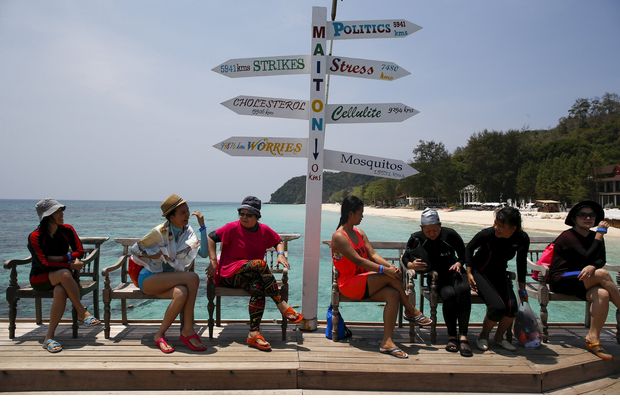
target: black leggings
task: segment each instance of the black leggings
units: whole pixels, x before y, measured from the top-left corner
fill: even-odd
[[[507,273],[503,271],[501,276],[494,272],[494,276],[490,276],[486,274],[482,274],[477,271],[473,271],[473,275],[478,289],[478,293],[487,305],[487,318],[495,322],[499,322],[504,317],[515,317],[518,307],[517,299],[513,290],[511,281]]]
[[[458,331],[459,335],[467,336],[471,309],[471,298],[470,287],[466,277],[459,273],[451,272],[447,274],[440,274],[438,281],[439,294],[442,300],[442,310],[445,323],[450,337],[456,337],[457,333],[457,320],[458,322]]]

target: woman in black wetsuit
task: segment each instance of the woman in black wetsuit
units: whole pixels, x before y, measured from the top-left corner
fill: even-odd
[[[585,338],[586,349],[604,360],[612,360],[613,356],[606,351],[600,344],[600,332],[607,318],[610,299],[619,309],[620,303],[620,294],[608,271],[602,268],[606,263],[606,255],[604,237],[610,225],[604,220],[604,211],[600,204],[593,201],[583,201],[576,204],[569,212],[564,223],[573,227],[561,233],[555,241],[553,259],[549,269],[551,280],[550,287],[552,291],[575,296],[587,301],[591,308],[591,320],[589,330]],[[596,231],[589,230],[596,225]]]
[[[475,235],[466,248],[466,259],[468,280],[471,288],[479,294],[487,305],[487,313],[484,320],[481,332],[476,344],[481,351],[485,351],[489,349],[488,336],[493,327],[498,324],[494,340],[497,345],[509,351],[515,351],[516,347],[503,337],[505,332],[511,327],[518,308],[517,300],[513,290],[512,283],[507,272],[507,264],[516,254],[516,259],[519,289],[519,294],[522,300],[527,301],[527,294],[525,288],[526,266],[526,260],[530,242],[529,237],[522,229],[521,213],[515,208],[511,207],[505,207],[497,211],[493,227],[484,229]]]

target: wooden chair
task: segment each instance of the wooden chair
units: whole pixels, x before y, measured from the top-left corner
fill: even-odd
[[[415,306],[415,286],[414,281],[415,275],[415,271],[404,271],[401,261],[401,257],[406,247],[406,242],[391,242],[372,242],[372,245],[375,250],[389,250],[391,254],[381,255],[385,260],[392,263],[392,265],[397,265],[406,275],[404,280],[406,293],[411,303]],[[338,342],[338,334],[337,332],[339,315],[339,302],[375,302],[367,299],[359,300],[351,299],[340,294],[338,286],[338,272],[332,264],[332,292],[331,296],[332,314],[332,341]],[[415,333],[415,323],[409,322],[409,334],[411,342],[415,342],[416,332]],[[400,305],[398,323],[399,328],[403,326],[402,317],[404,308]],[[331,248],[331,240],[326,240],[321,242]]]
[[[102,273],[104,280],[103,294],[104,310],[104,332],[106,340],[110,338],[111,308],[111,300],[116,299],[121,300],[121,320],[123,325],[128,325],[129,321],[127,315],[127,300],[132,299],[138,300],[157,299],[162,298],[145,294],[136,286],[128,276],[128,260],[130,256],[129,247],[141,238],[118,238],[114,240],[123,247],[122,254],[117,262],[111,266],[103,269]],[[120,270],[120,283],[113,288],[111,282],[111,274]],[[194,261],[186,267],[186,271],[194,271]],[[181,330],[183,325],[182,314],[181,315]]]
[[[442,301],[439,294],[438,283],[438,275],[435,271],[422,274],[419,278],[420,300],[420,310],[423,311],[425,298],[429,302],[431,309],[430,317],[434,320],[431,326],[431,343],[435,345],[437,335],[436,331],[437,319],[437,305]],[[531,260],[533,256],[536,256],[536,260],[546,245],[554,239],[547,237],[531,237],[530,242],[529,259]],[[485,304],[481,297],[475,292],[471,290],[471,296],[472,304]],[[506,333],[508,341],[512,341],[512,332],[510,328]],[[509,272],[511,280],[515,280],[517,275],[513,272]],[[430,280],[430,285],[424,285],[424,278]],[[539,246],[543,244],[542,250]],[[532,249],[532,244],[535,247]]]
[[[6,296],[9,308],[9,339],[15,338],[17,311],[17,304],[20,299],[34,299],[36,323],[42,325],[42,298],[53,298],[53,290],[47,291],[36,291],[29,285],[22,287],[18,282],[18,267],[27,265],[27,274],[29,274],[32,257],[30,256],[24,259],[12,259],[4,262],[4,268],[10,271],[9,285],[6,291]],[[79,284],[80,298],[92,292],[93,298],[93,315],[99,319],[99,270],[100,248],[101,244],[106,241],[109,237],[79,237],[84,247],[85,255],[82,260],[84,267],[80,272],[74,271],[74,277]],[[77,310],[73,308],[72,313],[73,329],[72,327],[73,338],[77,338],[78,328]]]
[[[249,293],[242,289],[216,286],[213,277],[207,274],[207,292],[209,319],[208,320],[209,338],[213,338],[214,325],[221,326],[221,297],[250,297]],[[277,274],[281,274],[278,284],[281,296],[284,301],[288,301],[289,292],[288,277],[288,268],[280,267],[277,263],[277,256],[275,248],[270,248],[266,253],[265,260],[269,266],[270,270],[277,278]],[[288,259],[288,242],[300,238],[300,234],[279,234],[283,242],[285,255]],[[286,335],[288,320],[283,315],[281,324],[282,334],[282,340],[286,341]],[[215,321],[213,315],[215,309]]]
[[[539,272],[538,280],[533,280],[527,283],[527,287],[528,295],[537,299],[540,304],[540,316],[543,327],[543,341],[548,343],[548,304],[552,301],[573,301],[582,302],[583,300],[571,295],[557,293],[550,291],[549,285],[545,281],[549,269],[547,266],[535,264],[548,244],[554,241],[554,238],[540,237],[532,237],[531,244],[535,246],[530,248],[528,262],[527,260],[528,269]],[[616,283],[620,285],[620,265],[608,265],[604,267],[611,273],[616,272]],[[584,327],[590,328],[590,303],[585,301],[584,322]],[[616,338],[620,344],[620,310],[616,309],[616,315],[617,327]]]

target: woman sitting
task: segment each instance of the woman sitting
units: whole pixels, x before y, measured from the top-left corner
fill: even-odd
[[[271,297],[280,312],[290,322],[297,324],[303,322],[303,315],[295,311],[287,302],[282,299],[277,282],[264,258],[268,248],[275,247],[277,252],[277,263],[289,269],[289,264],[285,254],[283,242],[279,235],[268,226],[259,222],[261,215],[261,200],[253,196],[244,198],[238,210],[239,220],[231,222],[210,233],[208,240],[208,250],[211,264],[208,269],[209,275],[213,276],[215,284],[231,288],[241,288],[250,293],[250,298],[248,308],[250,320],[250,329],[246,341],[247,345],[262,351],[271,351],[270,343],[266,341],[260,330],[260,326],[266,302],[265,296]],[[217,256],[216,247],[217,242],[222,242],[220,260]]]
[[[336,231],[333,235],[331,243],[333,263],[339,274],[338,281],[339,292],[350,299],[358,300],[367,299],[386,303],[383,314],[384,332],[379,351],[402,359],[408,358],[408,354],[395,345],[392,337],[400,304],[405,307],[405,318],[421,326],[427,326],[432,324],[432,320],[425,316],[410,303],[403,287],[402,273],[399,267],[393,266],[378,254],[373,248],[365,233],[360,229],[355,227],[362,222],[364,208],[363,201],[354,196],[347,196],[343,201],[341,207],[341,217]]]
[[[39,291],[46,291],[53,290],[53,300],[50,312],[50,320],[48,330],[42,346],[50,353],[57,353],[63,349],[62,344],[54,339],[55,331],[65,310],[67,297],[69,298],[77,312],[78,319],[83,325],[90,327],[102,323],[89,313],[81,302],[78,282],[73,277],[73,271],[80,271],[84,265],[80,260],[85,252],[78,235],[72,226],[64,223],[64,211],[66,207],[53,199],[43,199],[36,203],[36,210],[40,223],[37,229],[28,235],[28,248],[32,257],[32,266],[30,274],[30,283],[33,289]]]
[[[487,305],[487,312],[483,322],[482,329],[477,341],[478,350],[485,351],[489,348],[488,337],[494,326],[498,324],[494,340],[495,344],[509,351],[515,351],[516,347],[503,336],[512,325],[518,309],[518,304],[513,289],[512,282],[507,272],[507,264],[516,254],[516,263],[520,296],[522,300],[527,301],[527,294],[525,288],[527,257],[530,242],[528,234],[522,230],[522,222],[520,212],[514,207],[504,207],[496,212],[494,225],[477,233],[467,245],[466,250],[466,259],[468,280],[472,290],[477,292]]]
[[[205,351],[207,347],[201,341],[194,329],[194,308],[200,279],[195,272],[186,271],[186,267],[191,264],[197,254],[206,257],[206,228],[204,224],[204,216],[198,210],[192,213],[197,219],[200,226],[201,241],[198,240],[189,222],[190,213],[187,202],[178,195],[172,194],[161,203],[162,216],[166,218],[165,222],[155,227],[139,241],[130,247],[131,260],[143,267],[138,275],[138,286],[145,294],[172,299],[165,313],[158,331],[154,336],[155,345],[164,353],[171,353],[176,349],[168,343],[165,334],[178,315],[182,313],[182,329],[179,340],[192,351]]]
[[[600,204],[593,201],[583,201],[576,204],[569,212],[565,220],[565,224],[573,227],[562,232],[554,242],[554,248],[553,259],[549,269],[551,278],[550,289],[554,292],[571,295],[590,302],[591,316],[590,328],[585,338],[586,349],[604,360],[612,360],[613,356],[606,351],[600,344],[600,336],[601,330],[607,318],[610,299],[618,309],[620,305],[620,294],[616,285],[608,272],[602,268],[606,263],[606,255],[604,237],[610,225],[604,220],[604,211]],[[596,231],[589,230],[598,225]]]

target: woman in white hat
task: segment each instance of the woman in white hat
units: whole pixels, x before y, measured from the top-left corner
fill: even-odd
[[[54,339],[55,330],[65,310],[67,297],[77,311],[79,322],[88,327],[97,325],[101,322],[90,314],[80,301],[79,286],[73,276],[73,271],[79,271],[83,268],[83,264],[80,260],[84,253],[82,244],[74,228],[70,225],[64,223],[64,211],[66,207],[53,199],[43,199],[36,203],[36,210],[41,224],[28,237],[28,247],[32,256],[32,266],[30,274],[30,283],[33,289],[41,291],[53,290],[53,300],[50,312],[50,323],[42,346],[50,353],[57,353],[63,349],[62,344]]]
[[[550,287],[553,292],[571,295],[587,301],[591,308],[591,319],[590,328],[585,338],[586,349],[604,360],[612,360],[613,356],[606,351],[600,344],[600,332],[607,318],[610,299],[618,309],[620,305],[620,293],[608,271],[602,268],[606,263],[606,255],[604,237],[608,230],[610,224],[604,220],[604,210],[597,202],[587,200],[577,203],[569,212],[564,222],[571,227],[560,234],[554,242],[553,257],[549,272],[551,278]],[[590,229],[597,226],[595,232]]]
[[[172,353],[176,349],[166,340],[165,333],[179,314],[183,313],[183,325],[179,340],[192,351],[203,351],[207,349],[194,329],[194,308],[200,279],[197,274],[186,270],[198,254],[206,258],[206,230],[203,214],[198,211],[192,213],[197,219],[200,226],[201,240],[199,240],[189,224],[190,212],[186,201],[177,194],[172,194],[161,203],[162,216],[167,220],[154,228],[140,240],[130,247],[131,259],[142,267],[137,275],[138,286],[145,294],[173,299],[166,310],[158,331],[154,336],[154,343],[164,353]]]

